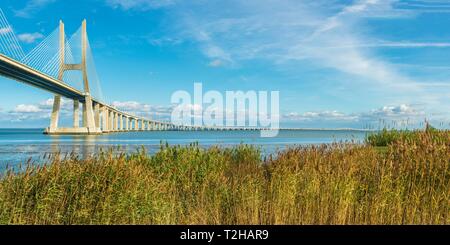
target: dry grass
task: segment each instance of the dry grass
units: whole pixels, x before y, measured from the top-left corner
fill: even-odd
[[[184,147],[174,147],[162,146],[157,154],[150,156],[143,151],[130,155],[113,156],[112,152],[102,153],[90,159],[82,160],[72,157],[61,161],[57,156],[43,167],[31,166],[21,173],[7,172],[0,181],[0,223],[7,224],[446,224],[450,223],[450,182],[450,134],[444,131],[437,141],[434,133],[419,133],[413,140],[406,138],[389,145],[388,149],[382,155],[371,145],[336,144],[293,148],[280,152],[262,161],[258,149],[243,145],[230,149],[214,147],[204,150],[195,145]]]

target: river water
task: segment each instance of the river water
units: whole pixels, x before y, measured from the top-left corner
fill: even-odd
[[[277,137],[269,138],[262,138],[259,131],[154,131],[138,132],[116,133],[92,136],[75,136],[71,135],[57,136],[43,135],[43,129],[0,129],[0,170],[4,169],[7,165],[12,166],[25,162],[30,158],[38,163],[44,154],[60,152],[64,154],[73,152],[78,154],[82,157],[113,147],[122,152],[135,152],[138,148],[145,147],[149,153],[153,153],[158,150],[162,141],[172,145],[186,145],[197,141],[201,147],[207,147],[212,145],[231,146],[242,143],[256,145],[261,148],[263,154],[269,154],[279,149],[296,145],[331,143],[338,141],[351,141],[362,142],[368,132],[351,130],[281,130]]]

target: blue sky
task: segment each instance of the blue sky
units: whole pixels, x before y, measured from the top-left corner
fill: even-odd
[[[203,0],[195,1],[167,0],[85,0],[73,1],[51,0],[2,0],[0,7],[8,18],[25,51],[29,51],[56,28],[60,19],[64,20],[67,34],[76,31],[84,17],[88,22],[88,31],[105,100],[125,110],[158,118],[166,118],[170,111],[170,95],[177,90],[193,91],[193,82],[202,82],[205,90],[279,90],[280,94],[281,125],[297,127],[352,127],[359,128],[377,124],[382,120],[399,125],[407,121],[418,126],[426,117],[437,126],[450,127],[450,0],[327,0],[305,1],[270,0],[228,1]],[[0,77],[0,127],[47,127],[52,94]],[[66,101],[63,121],[70,121],[70,101]]]

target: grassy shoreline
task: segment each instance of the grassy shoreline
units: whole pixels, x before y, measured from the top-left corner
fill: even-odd
[[[381,153],[376,146],[338,143],[326,145],[289,148],[262,160],[258,149],[243,144],[230,149],[215,147],[204,149],[195,144],[188,146],[163,146],[154,156],[142,151],[128,155],[123,154],[116,156],[111,152],[104,152],[88,159],[80,159],[75,156],[62,160],[56,156],[43,166],[30,166],[21,173],[10,171],[3,175],[0,181],[0,223],[5,224],[450,224],[450,135],[448,131],[416,131],[413,138],[401,136],[389,141]]]

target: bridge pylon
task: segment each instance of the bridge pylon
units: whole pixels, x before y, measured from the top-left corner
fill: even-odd
[[[74,104],[73,127],[58,127],[61,102],[61,96],[57,94],[54,96],[53,107],[50,122],[50,127],[45,130],[45,133],[50,134],[100,134],[103,132],[100,128],[99,122],[94,115],[94,107],[91,95],[90,94],[89,83],[87,71],[86,57],[87,49],[87,35],[86,20],[83,19],[81,33],[81,63],[75,64],[67,64],[65,61],[65,30],[63,21],[60,21],[59,30],[59,65],[58,80],[63,81],[64,72],[74,70],[79,70],[82,74],[84,90],[84,101],[80,101],[83,103],[82,120],[82,127],[79,127],[79,101],[74,99]]]

